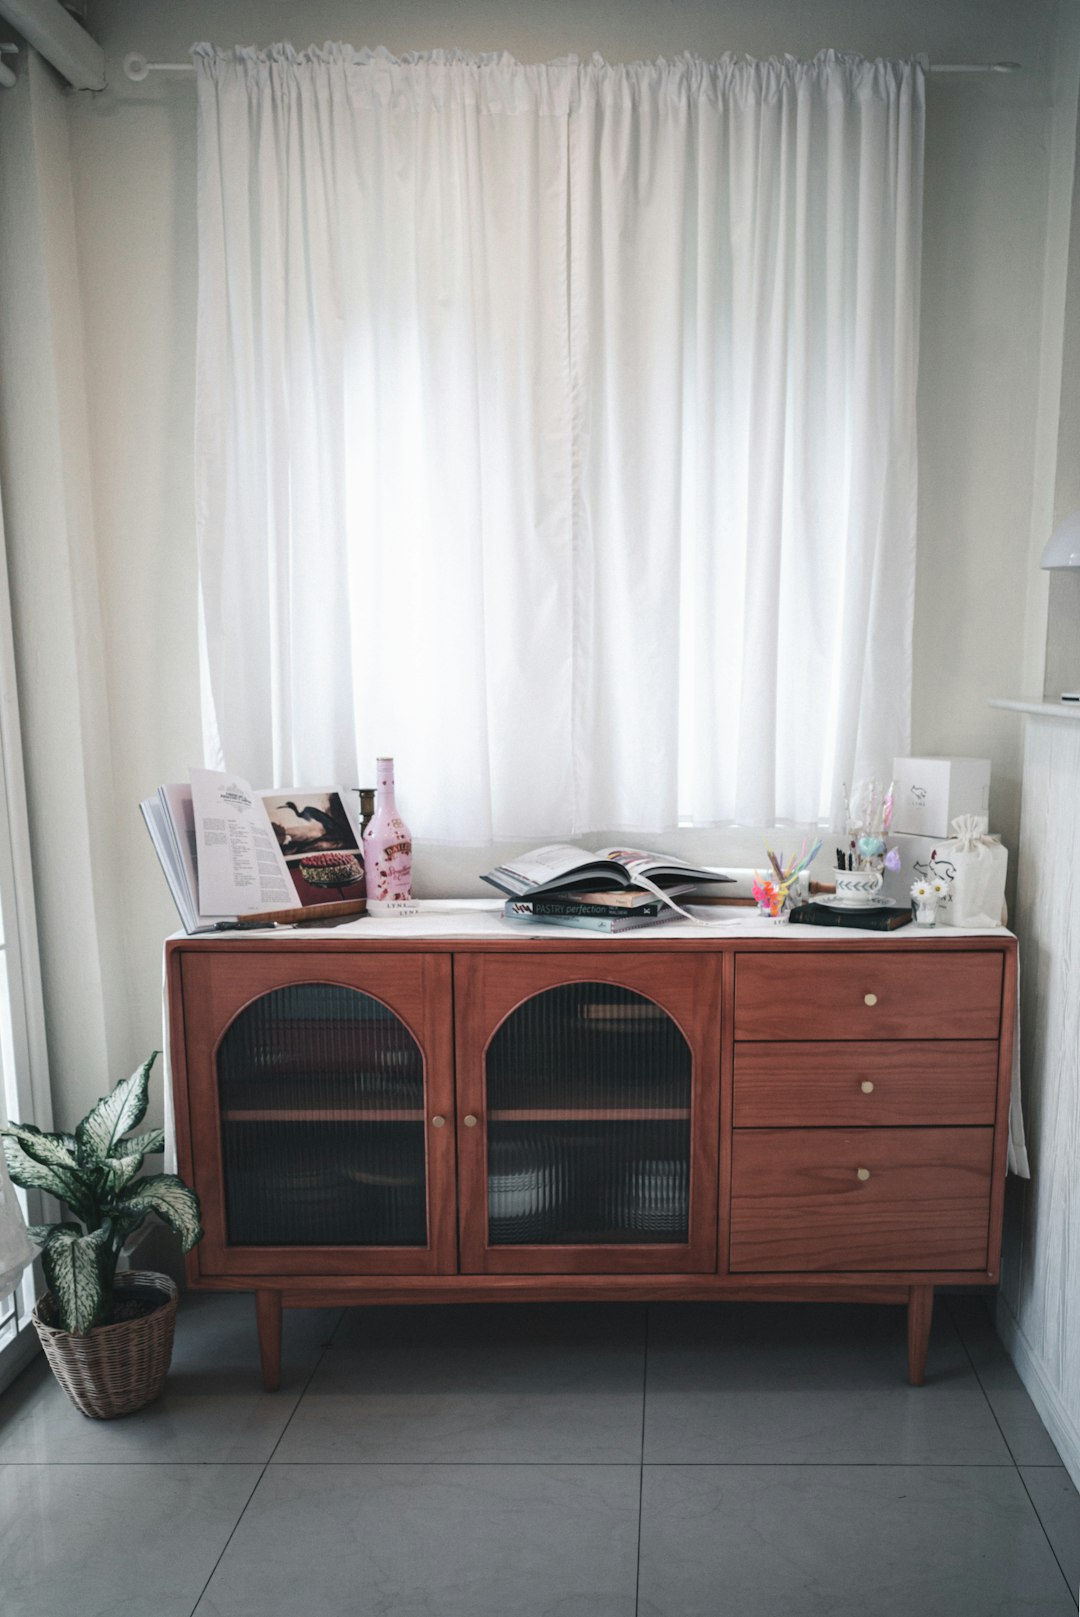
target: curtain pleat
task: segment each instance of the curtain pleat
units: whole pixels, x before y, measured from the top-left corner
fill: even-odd
[[[357,780],[378,752],[395,753],[413,827],[428,837],[464,842],[726,822],[826,819],[843,780],[883,769],[908,742],[916,496],[915,400],[923,115],[922,66],[824,54],[813,62],[682,59],[621,67],[569,59],[537,67],[450,51],[402,58],[344,47],[223,52],[199,46],[198,511],[206,755],[268,785]]]

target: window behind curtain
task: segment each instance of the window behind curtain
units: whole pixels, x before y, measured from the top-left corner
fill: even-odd
[[[283,45],[265,53],[198,48],[200,247],[197,476],[207,755],[267,784],[358,778],[378,751],[396,753],[416,833],[461,842],[729,822],[826,819],[844,778],[882,770],[908,742],[916,489],[915,392],[923,114],[922,67],[825,54],[810,63],[682,60],[622,67],[570,59],[539,67],[446,51],[402,59],[337,45],[299,55]]]

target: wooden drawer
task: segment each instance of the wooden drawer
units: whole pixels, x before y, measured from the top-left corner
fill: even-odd
[[[921,1125],[993,1124],[995,1117],[998,1047],[995,1041],[940,1040],[856,1041],[838,1042],[740,1043],[734,1053],[734,1127]]]
[[[736,966],[734,1037],[739,1040],[996,1039],[999,1032],[1003,958],[996,952],[917,950],[902,953],[871,949],[823,955],[740,954]]]
[[[993,1130],[989,1128],[924,1129],[810,1130],[740,1130],[733,1136],[730,1259],[731,1272],[918,1271],[985,1269],[987,1259]]]

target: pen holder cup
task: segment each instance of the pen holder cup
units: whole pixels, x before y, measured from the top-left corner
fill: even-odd
[[[861,870],[846,871],[837,869],[832,872],[836,891],[836,897],[850,902],[866,903],[877,899],[880,895],[883,883],[883,876],[881,871]]]

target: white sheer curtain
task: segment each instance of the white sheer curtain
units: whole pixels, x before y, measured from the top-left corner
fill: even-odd
[[[914,423],[923,117],[922,68],[825,54],[815,61],[523,64],[444,52],[404,59],[347,48],[221,52],[198,46],[200,249],[197,468],[207,754],[267,784],[359,779],[379,750],[395,753],[414,831],[461,842],[728,821],[814,820],[827,815],[840,779],[883,767],[908,741],[916,480]]]

